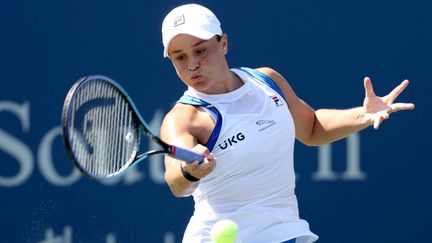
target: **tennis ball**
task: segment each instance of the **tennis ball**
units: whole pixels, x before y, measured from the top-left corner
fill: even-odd
[[[211,236],[212,240],[216,243],[233,243],[236,239],[238,231],[238,228],[237,224],[233,221],[229,219],[224,219],[217,221],[213,226],[211,232]]]

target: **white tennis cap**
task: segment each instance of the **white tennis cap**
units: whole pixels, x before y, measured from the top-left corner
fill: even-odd
[[[222,32],[219,21],[213,12],[203,6],[196,4],[186,4],[175,8],[164,18],[162,25],[162,37],[164,48],[164,57],[168,57],[168,47],[172,39],[179,34],[188,34],[203,40],[207,40],[216,35],[222,35]]]

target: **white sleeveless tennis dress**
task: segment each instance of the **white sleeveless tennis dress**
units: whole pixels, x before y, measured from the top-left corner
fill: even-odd
[[[263,243],[282,242],[293,238],[297,238],[296,243],[305,243],[314,242],[318,237],[310,231],[308,223],[304,220],[300,219],[295,191],[295,177],[293,161],[295,134],[294,124],[286,102],[282,96],[275,90],[241,69],[231,69],[243,80],[244,85],[238,89],[224,94],[208,95],[189,88],[184,95],[207,102],[216,108],[222,120],[219,135],[211,151],[217,159],[217,165],[213,172],[201,180],[199,185],[193,194],[195,204],[194,213],[190,220],[184,235],[183,242],[188,243],[211,242],[210,231],[213,224],[220,219],[229,218],[238,223],[239,231],[236,243]]]

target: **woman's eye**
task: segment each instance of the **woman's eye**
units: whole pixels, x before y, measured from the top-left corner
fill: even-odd
[[[201,49],[197,50],[197,53],[200,54],[204,53],[206,50],[204,47],[203,49]]]

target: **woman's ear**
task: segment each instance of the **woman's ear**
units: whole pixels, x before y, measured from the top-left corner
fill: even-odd
[[[221,40],[221,41],[225,56],[228,52],[228,36],[224,33],[223,35],[222,33]]]

